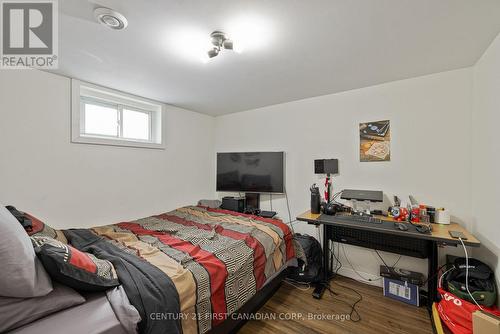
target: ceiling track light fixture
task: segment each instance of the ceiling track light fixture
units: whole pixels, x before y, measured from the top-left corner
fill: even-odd
[[[212,45],[213,43],[213,48],[208,51],[208,57],[211,58],[215,57],[224,49],[229,50],[233,50],[233,41],[228,38],[224,32],[219,31],[215,31],[210,34],[211,41]]]

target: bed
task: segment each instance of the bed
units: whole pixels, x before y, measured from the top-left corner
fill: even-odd
[[[78,249],[108,260],[113,264],[129,303],[136,309],[142,319],[137,326],[140,333],[212,333],[233,331],[241,325],[241,320],[233,316],[237,312],[253,312],[270,297],[284,275],[284,271],[294,260],[293,236],[289,227],[280,220],[270,219],[223,210],[197,206],[187,206],[170,212],[133,221],[86,229],[63,230],[69,244]]]

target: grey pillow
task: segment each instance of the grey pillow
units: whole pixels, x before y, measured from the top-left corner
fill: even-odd
[[[52,289],[52,284],[50,279],[43,266],[36,256],[30,239],[26,232],[16,218],[0,203],[0,231],[1,235],[0,250],[0,296],[23,298],[27,298],[43,296],[49,293]]]
[[[197,204],[198,206],[202,206],[211,208],[216,209],[214,208],[219,208],[222,204],[223,203],[219,200],[215,200],[203,199],[201,200],[199,200]]]
[[[42,297],[28,298],[22,298],[0,297],[0,332],[4,332],[21,326],[29,323],[53,313],[85,302],[85,298],[73,289],[54,282],[54,288],[50,293]]]

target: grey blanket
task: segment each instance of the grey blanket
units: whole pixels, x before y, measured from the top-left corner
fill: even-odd
[[[171,279],[159,269],[146,261],[117,247],[89,230],[81,229],[64,231],[69,243],[77,249],[93,254],[99,258],[109,260],[114,266],[123,287],[131,304],[138,310],[142,320],[139,324],[139,332],[146,334],[182,333],[182,327],[179,319],[180,305],[178,293]]]

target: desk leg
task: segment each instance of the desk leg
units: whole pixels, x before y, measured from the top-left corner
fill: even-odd
[[[433,302],[437,301],[438,297],[437,286],[438,288],[438,272],[437,274],[438,266],[438,248],[436,242],[430,242],[429,244],[430,250],[429,248],[428,269],[428,277],[431,277],[428,281],[428,307],[431,311]]]
[[[329,226],[326,224],[322,224],[323,228],[323,263],[322,282],[318,283],[315,288],[313,292],[313,297],[317,299],[321,299],[326,288],[325,285],[329,284],[329,274],[330,276],[329,269]]]
[[[434,320],[432,312],[432,304],[438,300],[438,294],[437,290],[438,284],[438,272],[437,274],[438,266],[438,248],[436,242],[429,242],[429,247],[428,270],[428,277],[431,277],[428,281],[428,291],[427,295],[428,303],[427,307],[429,314],[433,331],[435,333],[437,333],[436,327],[434,323]]]

